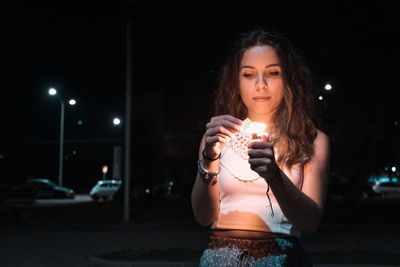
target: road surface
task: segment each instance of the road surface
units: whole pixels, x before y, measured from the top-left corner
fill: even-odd
[[[87,194],[77,194],[74,199],[36,199],[34,203],[33,204],[34,207],[48,206],[63,205],[67,205],[83,203],[91,202],[93,201],[91,197]]]

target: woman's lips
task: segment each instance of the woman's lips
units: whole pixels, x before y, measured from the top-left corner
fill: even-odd
[[[253,99],[257,102],[263,102],[267,101],[272,97],[253,97]]]

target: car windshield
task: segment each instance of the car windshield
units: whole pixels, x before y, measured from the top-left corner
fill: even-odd
[[[55,182],[49,180],[47,183],[53,187],[58,186]]]
[[[56,183],[50,180],[34,179],[31,180],[27,182],[32,183],[36,184],[35,183],[45,184],[49,185],[53,187],[58,186]]]

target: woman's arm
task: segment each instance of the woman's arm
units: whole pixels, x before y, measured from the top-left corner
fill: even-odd
[[[200,145],[199,154],[199,158],[202,158],[203,149],[206,156],[214,160],[202,159],[202,164],[205,170],[209,172],[218,172],[220,168],[220,158],[222,149],[232,138],[235,133],[241,130],[242,121],[230,115],[220,115],[212,118],[206,126],[206,132],[203,137]],[[205,179],[201,178],[199,172],[197,174],[191,197],[192,207],[196,219],[202,226],[208,226],[217,218],[219,211],[219,186],[218,179],[215,181],[206,181]]]
[[[204,226],[208,226],[217,218],[219,211],[219,188],[218,179],[215,179],[215,181],[206,181],[200,177],[199,173],[197,172],[196,178],[192,192],[191,198],[192,208],[197,222]],[[203,164],[204,168],[209,171],[214,172],[218,171],[220,167],[220,160],[210,161],[204,159]],[[199,153],[199,157],[201,157],[201,154],[205,146],[205,137],[203,136],[200,146]]]
[[[314,154],[308,163],[304,167],[303,187],[301,191],[280,169],[279,171],[281,178],[277,177],[270,182],[270,186],[283,212],[289,221],[299,230],[305,232],[312,232],[316,231],[319,225],[323,210],[326,194],[328,182],[329,156],[330,149],[328,136],[318,130],[318,134],[314,142]]]
[[[199,158],[202,158],[202,164],[205,170],[209,172],[218,172],[220,168],[220,159],[222,148],[226,146],[232,138],[235,133],[241,130],[242,121],[230,115],[219,115],[211,118],[210,122],[206,126],[206,132],[201,140],[199,152]],[[204,226],[209,226],[217,218],[219,211],[219,186],[218,179],[215,181],[204,180],[197,171],[196,180],[193,187],[192,196],[192,207],[194,216],[199,223]],[[202,156],[203,150],[205,154],[204,159]],[[206,160],[207,157],[214,160]]]
[[[314,232],[318,227],[322,214],[327,189],[328,179],[329,157],[329,137],[319,130],[317,136],[314,142],[314,153],[312,157],[305,165],[303,171],[303,185],[301,190],[280,170],[275,161],[274,157],[272,144],[267,142],[259,142],[250,144],[249,156],[250,156],[249,162],[253,170],[269,181],[270,187],[282,211],[289,221],[298,229],[303,232]]]

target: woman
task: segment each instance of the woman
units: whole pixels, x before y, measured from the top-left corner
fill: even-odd
[[[286,38],[258,29],[242,34],[233,46],[233,50],[221,70],[219,84],[215,97],[215,115],[206,126],[206,131],[201,141],[199,152],[198,171],[192,194],[192,206],[196,220],[203,226],[210,226],[211,233],[209,245],[202,255],[200,266],[312,266],[311,262],[302,249],[299,240],[301,233],[311,233],[316,230],[321,219],[328,181],[329,138],[317,128],[314,109],[314,99],[311,93],[312,81],[308,70],[300,57]],[[265,127],[255,140],[251,140],[254,134],[247,133],[256,124]]]

